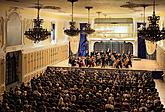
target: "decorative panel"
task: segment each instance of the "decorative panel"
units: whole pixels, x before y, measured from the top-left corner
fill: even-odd
[[[30,19],[26,19],[26,17],[23,21],[23,33],[28,30],[30,29],[28,28],[32,28],[33,24],[33,21]],[[24,34],[24,39],[23,39],[25,44],[27,45],[28,44],[32,44],[32,41],[26,38]]]
[[[27,62],[27,54],[24,54],[23,57],[24,62],[23,67],[26,68],[27,68],[28,63]],[[27,69],[24,69],[24,73],[26,74],[27,73]]]
[[[4,27],[4,20],[1,16],[0,19],[0,49],[3,45],[3,41],[4,41],[3,37]]]
[[[10,14],[8,18],[7,25],[7,32],[6,45],[9,46],[21,45],[22,43],[22,32],[21,21],[19,16],[20,15],[15,12],[14,12]]]
[[[67,59],[68,55],[68,46],[66,45],[62,46],[59,46],[47,49],[36,51],[24,54],[23,55],[23,62],[26,64],[23,64],[23,69],[25,74],[23,75],[24,79],[23,80],[24,82],[28,82],[32,77],[37,76],[37,74],[39,75],[46,69],[47,65],[55,64],[65,59]]]
[[[162,68],[165,74],[165,49],[161,48],[162,47],[157,46],[157,51],[156,49],[157,53],[156,51],[157,55],[156,60],[158,64],[161,68],[161,70]]]
[[[0,85],[0,97],[1,99],[1,95],[3,94],[5,87],[4,89],[4,85]]]

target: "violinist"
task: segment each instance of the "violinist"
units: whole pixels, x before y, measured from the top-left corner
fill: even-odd
[[[110,54],[109,65],[109,66],[113,66],[114,63],[116,59],[115,59],[114,55]]]
[[[111,52],[109,48],[106,50],[106,54],[109,55],[110,51]]]

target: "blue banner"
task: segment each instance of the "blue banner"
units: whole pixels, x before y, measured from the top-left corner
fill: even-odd
[[[79,56],[87,56],[89,54],[88,43],[87,38],[87,34],[82,34],[84,33],[80,32],[80,36],[79,49]],[[80,23],[80,29],[82,30],[86,25],[86,23]]]
[[[145,39],[139,35],[139,32],[137,36],[138,36],[138,57],[141,58],[146,59],[146,46]],[[140,30],[141,30],[144,25],[145,27],[145,23],[137,23],[137,29]]]

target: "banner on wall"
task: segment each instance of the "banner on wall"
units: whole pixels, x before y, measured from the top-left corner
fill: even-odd
[[[138,57],[141,58],[146,59],[146,46],[145,39],[143,39],[143,37],[138,34],[140,33],[137,34],[138,40],[137,39],[138,43]],[[141,30],[143,27],[144,26],[147,24],[142,22],[141,23],[137,23],[137,30]]]
[[[147,54],[151,55],[155,53],[156,49],[156,43],[155,42],[151,42],[146,40],[146,42],[145,40],[146,44]]]
[[[51,41],[54,45],[56,43],[55,30],[55,23],[52,23],[51,34]]]
[[[80,33],[80,37],[79,48],[79,56],[87,56],[89,53],[89,47],[87,39],[87,34]],[[88,23],[80,23],[80,29],[83,29],[86,25]]]

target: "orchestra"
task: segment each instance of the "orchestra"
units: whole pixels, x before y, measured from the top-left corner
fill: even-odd
[[[96,50],[90,53],[90,55],[86,55],[86,57],[80,57],[76,58],[75,56],[71,56],[69,59],[69,63],[71,66],[75,66],[78,65],[80,67],[90,67],[101,66],[101,68],[105,68],[107,66],[114,68],[127,68],[132,67],[132,54],[130,52],[126,53],[123,50],[122,54],[118,53],[115,51],[111,52],[108,48],[106,51],[102,50],[99,52]]]

